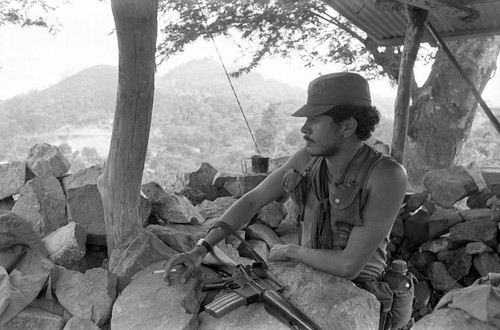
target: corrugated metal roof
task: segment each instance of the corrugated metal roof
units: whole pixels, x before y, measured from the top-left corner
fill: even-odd
[[[382,9],[375,5],[376,0],[326,0],[327,3],[338,12],[368,34],[381,45],[396,45],[403,44],[404,40],[407,23],[407,19],[405,10],[396,10]],[[461,3],[470,8],[475,10],[480,14],[477,19],[468,20],[460,19],[468,15],[466,12],[454,10],[446,6],[436,9],[429,10],[428,20],[443,39],[461,38],[482,35],[500,34],[500,0],[477,0],[465,1],[455,0],[455,3]],[[435,42],[430,34],[426,32],[423,38],[422,42]],[[434,1],[426,1],[430,4]],[[440,3],[435,0],[434,3]]]

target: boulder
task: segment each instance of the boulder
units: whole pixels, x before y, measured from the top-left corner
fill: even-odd
[[[277,235],[271,228],[266,225],[262,224],[252,224],[245,228],[246,239],[254,239],[264,241],[270,249],[277,244],[282,244],[281,240]]]
[[[36,176],[51,175],[49,176],[59,177],[70,169],[71,165],[67,159],[62,155],[57,147],[46,143],[34,145],[29,151],[27,162],[28,167]]]
[[[100,329],[92,320],[85,318],[80,317],[78,316],[74,316],[67,322],[63,330],[100,330]]]
[[[440,206],[446,208],[450,208],[457,202],[477,192],[479,189],[475,182],[473,177],[469,173],[463,166],[452,166],[446,169],[439,169],[428,172],[423,179],[423,183],[425,187],[430,193],[434,202]]]
[[[199,212],[186,197],[175,194],[170,194],[163,189],[160,185],[154,182],[146,183],[140,188],[150,202],[152,207],[152,213],[156,214],[159,218],[165,222],[199,224],[203,223],[205,220]]]
[[[96,268],[89,270],[84,274],[74,271],[61,269],[63,270],[59,272],[57,280],[54,285],[55,293],[58,300],[61,304],[71,315],[89,319],[99,326],[104,325],[110,317],[113,304],[116,298],[117,275],[101,268]]]
[[[59,330],[63,329],[64,321],[62,317],[58,315],[50,313],[38,308],[28,306],[8,322],[0,327],[3,330]]]
[[[457,250],[443,251],[437,254],[437,259],[442,261],[446,264],[448,272],[452,278],[458,281],[464,276],[468,274],[470,270],[472,263],[472,256],[465,252],[465,247]]]
[[[497,231],[497,225],[494,221],[488,220],[473,220],[462,223],[460,223],[451,228],[449,238],[455,241],[460,243],[477,242],[484,242],[489,245],[496,241]]]
[[[474,255],[479,254],[485,252],[493,252],[493,250],[488,246],[482,242],[471,242],[466,245],[465,250],[467,254]]]
[[[163,262],[157,262],[142,270],[133,276],[129,285],[125,288],[117,299],[113,307],[111,323],[111,329],[129,330],[142,329],[155,330],[172,329],[197,329],[197,327],[190,327],[191,322],[198,322],[196,316],[202,300],[208,294],[199,291],[198,280],[210,282],[220,279],[216,273],[209,269],[204,267],[193,275],[187,283],[181,284],[175,272],[170,277],[171,285],[166,285],[163,279],[163,274],[156,274],[152,271],[163,269]]]
[[[482,220],[490,220],[491,218],[491,212],[490,208],[477,208],[475,209],[467,209],[459,212],[460,216],[465,220],[463,221]]]
[[[285,213],[284,213],[282,204],[276,201],[272,201],[272,202],[264,206],[259,212],[257,216],[262,222],[271,228],[277,228],[281,222],[285,217]]]
[[[459,211],[453,208],[448,209],[439,207],[437,207],[430,217],[429,222],[429,238],[433,239],[438,237],[449,232],[450,228],[464,221],[459,212]]]
[[[433,288],[444,291],[452,287],[456,282],[456,281],[449,273],[444,263],[439,261],[435,261],[437,262],[432,262],[429,266],[427,270],[427,275],[431,281]]]
[[[196,207],[203,216],[207,219],[220,218],[225,211],[233,204],[238,200],[233,197],[220,197],[212,201],[206,200],[197,205]]]
[[[87,234],[84,228],[75,222],[70,222],[65,226],[58,229],[42,239],[42,243],[49,255],[48,258],[58,265],[65,265],[73,261],[79,260],[85,255],[86,249],[85,243],[86,243]]]
[[[81,170],[76,173],[64,176],[62,179],[62,186],[65,192],[67,192],[72,189],[80,188],[87,185],[96,185],[98,177],[102,174],[104,169],[102,165],[98,164]]]
[[[143,269],[156,262],[168,260],[177,252],[165,244],[152,233],[142,229],[136,236],[132,235],[129,240],[122,243],[113,249],[109,261],[109,270],[118,276],[118,291],[121,292],[130,282],[133,275]]]
[[[218,173],[220,174],[215,178],[214,185],[217,190],[219,196],[233,196],[237,198],[242,196],[254,188],[264,180],[269,174],[252,174],[240,176],[236,176]]]
[[[26,183],[27,179],[27,167],[25,162],[16,161],[6,164],[0,164],[0,200],[4,199],[18,193],[21,187]]]
[[[36,232],[42,237],[60,228],[68,223],[66,216],[66,198],[59,181],[54,176],[44,175],[45,176],[36,177],[28,181],[20,190],[20,194],[12,210],[13,212],[22,216],[31,221]]]
[[[104,217],[104,213],[102,199],[100,193],[96,184],[89,184],[81,187],[69,189],[67,193],[67,207],[69,220],[77,223],[83,227],[87,233],[87,240],[89,244],[106,245],[106,229]]]
[[[413,325],[412,330],[472,330],[470,329],[479,330],[493,330],[497,328],[470,315],[459,309],[451,308],[441,308],[425,316]]]
[[[378,329],[379,311],[379,302],[373,295],[364,290],[357,287],[350,281],[318,271],[299,263],[293,262],[279,262],[269,264],[271,274],[281,283],[285,285],[283,296],[318,325],[322,329]],[[280,322],[265,310],[262,303],[256,303],[248,306],[239,308],[219,319],[213,317],[204,312],[199,315],[200,323],[199,330],[218,329],[274,329],[289,329],[290,327]]]
[[[473,264],[475,269],[477,270],[481,277],[486,276],[490,273],[500,273],[500,258],[498,254],[494,253],[484,252],[475,256],[473,260]]]

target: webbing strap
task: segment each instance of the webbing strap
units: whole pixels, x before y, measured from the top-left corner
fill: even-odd
[[[239,239],[252,254],[257,262],[261,263],[263,268],[267,270],[268,269],[268,265],[267,264],[261,256],[240,236],[228,223],[222,221],[218,221],[210,228],[209,232],[213,229],[218,228],[223,230]]]

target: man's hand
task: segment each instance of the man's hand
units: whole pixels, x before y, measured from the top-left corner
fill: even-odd
[[[269,261],[289,261],[292,259],[287,255],[289,248],[293,245],[291,244],[283,245],[279,244],[275,244],[271,249],[269,253]]]
[[[185,268],[184,272],[179,274],[181,283],[185,283],[191,276],[195,271],[201,267],[201,263],[206,253],[204,248],[195,247],[193,250],[175,255],[164,265],[165,269],[165,273],[163,275],[164,281],[169,285],[171,284],[169,277],[170,272],[178,265],[183,265]],[[183,269],[182,267],[178,267],[175,269]]]

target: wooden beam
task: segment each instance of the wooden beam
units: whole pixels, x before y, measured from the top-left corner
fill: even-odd
[[[375,5],[378,9],[389,10],[399,10],[402,8],[398,4],[402,4],[409,5],[433,12],[439,11],[442,15],[454,16],[458,17],[460,20],[469,21],[479,18],[480,15],[478,11],[470,7],[471,3],[467,2],[448,0],[377,0]]]
[[[423,9],[411,6],[407,6],[406,10],[408,19],[403,53],[401,59],[398,80],[398,87],[395,105],[395,111],[393,135],[392,146],[392,155],[400,164],[404,164],[405,156],[405,149],[408,126],[411,86],[413,78],[413,70],[420,44],[421,38],[425,30],[425,25],[428,15],[428,11]]]

